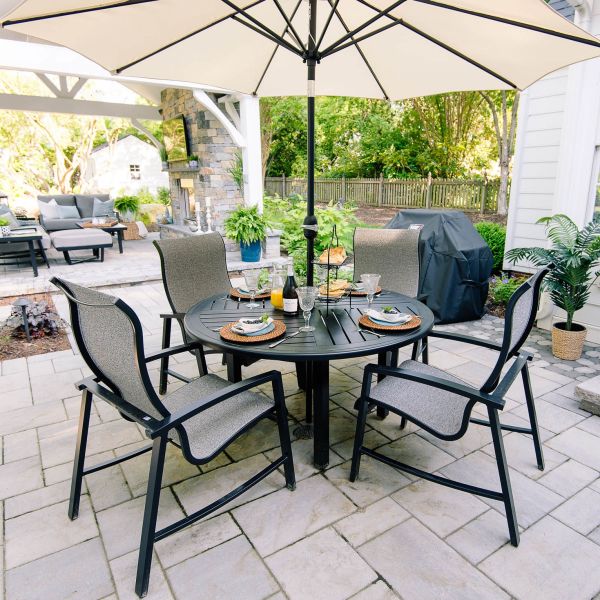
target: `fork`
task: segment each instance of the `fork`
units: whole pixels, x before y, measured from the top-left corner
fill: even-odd
[[[385,334],[376,333],[376,332],[369,330],[358,328],[357,327],[357,331],[363,333],[369,333],[378,337],[378,338],[385,337]]]

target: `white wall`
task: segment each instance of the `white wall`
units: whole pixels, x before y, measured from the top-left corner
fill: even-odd
[[[141,188],[146,187],[154,194],[159,187],[169,187],[168,173],[161,171],[161,161],[159,153],[155,146],[147,143],[134,136],[127,136],[114,144],[99,149],[93,153],[84,177],[86,191],[108,193],[113,197],[123,194],[136,194]],[[140,165],[140,180],[131,179],[130,164]]]
[[[570,66],[539,81],[524,92],[520,109],[508,221],[506,249],[525,246],[548,246],[543,226],[535,223],[541,217],[559,213],[568,214],[581,228],[592,218],[593,194],[597,177],[596,147],[600,146],[600,58]],[[589,328],[588,340],[600,343],[600,284],[595,284],[587,306],[576,313],[575,320]],[[600,35],[600,0],[594,0],[592,13],[585,15],[578,12],[575,22],[597,35]],[[543,317],[537,320],[539,326],[549,329],[553,322],[564,319],[564,313],[548,304]],[[516,265],[523,270],[529,270],[526,264]],[[504,268],[515,268],[505,261]]]

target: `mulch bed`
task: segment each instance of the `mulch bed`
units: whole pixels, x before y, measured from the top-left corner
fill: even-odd
[[[58,351],[72,349],[65,329],[60,330],[56,335],[35,338],[29,343],[25,337],[16,337],[12,336],[13,329],[5,326],[0,328],[0,361],[13,359]],[[55,312],[55,307],[51,295],[47,293],[42,293],[24,296],[32,302],[47,301],[50,310]],[[18,298],[23,296],[15,296],[11,297],[0,298],[0,306],[11,305]]]

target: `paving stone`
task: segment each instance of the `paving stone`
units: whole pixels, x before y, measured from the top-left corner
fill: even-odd
[[[109,560],[130,552],[139,547],[145,503],[145,497],[140,497],[96,513],[97,520]],[[157,530],[182,518],[184,515],[169,488],[161,491],[157,525]]]
[[[578,423],[578,428],[593,434],[600,437],[600,416],[591,416],[586,419]]]
[[[32,377],[44,375],[49,375],[54,373],[54,368],[52,360],[48,360],[43,362],[32,362],[28,364],[28,368],[29,376]]]
[[[56,504],[10,519],[6,521],[6,567],[10,569],[38,558],[52,554],[98,536],[98,530],[88,498],[84,495],[81,499],[79,517],[72,522],[67,516],[68,502]]]
[[[401,462],[426,471],[433,472],[454,461],[454,457],[440,449],[416,434],[411,434],[378,449],[381,453],[394,459]]]
[[[14,496],[5,500],[5,511],[7,519],[15,517],[25,513],[35,511],[50,505],[62,502],[70,497],[70,481],[65,481],[55,484],[40,488],[20,495]]]
[[[554,404],[538,399],[535,403],[538,420],[538,425],[554,433],[559,433],[582,421],[584,417]],[[528,410],[525,404],[514,409],[512,412],[525,420],[529,420]]]
[[[130,499],[131,495],[120,466],[116,465],[88,475],[84,479],[95,511],[97,512],[124,502]],[[90,459],[88,464],[91,465],[114,459],[114,454],[111,452],[95,455],[93,463]]]
[[[110,573],[99,538],[94,538],[45,557],[8,571],[6,577],[7,596],[12,600],[60,600],[69,599],[89,600],[104,597],[114,591]]]
[[[564,388],[559,388],[559,390],[550,392],[539,397],[536,397],[536,402],[542,400],[550,403],[575,413],[584,417],[588,417],[590,413],[580,409],[578,400],[571,396],[567,396],[559,391]]]
[[[0,413],[7,414],[12,411],[15,411],[19,409],[28,408],[33,404],[30,388],[28,387],[23,388],[10,391],[3,391],[0,406]]]
[[[599,545],[600,545],[600,527],[598,527],[590,533],[587,537],[591,540]]]
[[[600,470],[600,438],[577,427],[574,427],[558,435],[547,442],[547,445],[560,452],[567,455],[588,466],[596,470]]]
[[[5,435],[61,421],[65,419],[65,414],[64,407],[60,404],[49,403],[49,404],[37,406],[31,406],[14,410],[4,413],[0,419],[0,435]]]
[[[386,497],[379,501],[346,517],[335,523],[334,527],[352,546],[357,547],[410,517],[409,513],[390,498]]]
[[[261,600],[277,592],[279,587],[247,540],[242,535],[233,539],[168,569],[167,574],[172,588],[177,599],[197,598],[200,589],[202,597],[213,600],[228,600],[236,598],[247,600]]]
[[[4,393],[22,389],[29,388],[29,382],[26,373],[20,372],[15,372],[15,373],[7,375],[0,376],[0,389],[2,389]]]
[[[19,373],[27,373],[27,364],[26,359],[23,357],[19,358],[1,361],[1,370],[2,376],[13,375]]]
[[[78,369],[84,368],[85,364],[83,358],[79,355],[74,355],[70,356],[66,356],[52,359],[53,368],[56,373]]]
[[[410,519],[362,546],[359,550],[361,555],[393,588],[405,600],[429,598],[462,599],[481,600],[485,598],[509,598],[505,593],[445,543],[414,519]]]
[[[265,561],[278,580],[287,596],[292,600],[303,600],[307,598],[314,600],[342,600],[361,590],[377,578],[376,574],[350,546],[331,529],[327,528],[286,548],[271,556]]]
[[[600,494],[588,488],[582,490],[552,512],[552,516],[584,535],[588,534],[600,525]]]
[[[456,458],[460,458],[481,448],[490,443],[491,437],[489,428],[471,423],[464,436],[456,440],[449,441],[440,439],[423,430],[418,431],[418,435],[430,443]]]
[[[525,599],[539,597],[540,590],[544,590],[543,594],[544,600],[579,600],[586,600],[593,597],[600,589],[600,571],[597,567],[600,562],[600,547],[551,517],[548,515],[522,534],[518,551],[508,545],[499,550],[480,564],[479,568],[516,598]]]
[[[599,476],[598,472],[574,460],[569,460],[554,469],[539,479],[538,482],[566,498],[570,497],[593,481]]]
[[[8,463],[0,467],[0,500],[21,494],[42,487],[43,483],[40,461],[38,455]]]
[[[32,429],[12,434],[10,434],[4,437],[4,462],[6,463],[38,455],[38,447],[36,431]]]
[[[30,380],[34,404],[38,404],[60,400],[73,396],[76,392],[75,384],[83,377],[80,369],[74,369],[54,374],[51,378],[44,375],[40,376],[31,377]]]
[[[395,600],[399,597],[382,581],[376,581],[376,582],[363,590],[357,594],[353,596],[351,600]]]
[[[391,467],[369,457],[363,455],[357,481],[349,482],[350,466],[350,461],[336,467],[325,472],[326,477],[358,506],[364,507],[375,502],[410,483],[407,477]]]
[[[244,434],[227,447],[227,453],[232,459],[236,461],[280,446],[277,423],[269,419],[264,419],[258,423],[249,431]]]
[[[423,480],[413,483],[392,495],[394,500],[438,535],[444,537],[461,527],[479,515],[487,511],[489,506],[472,495]]]
[[[365,431],[363,443],[367,448],[375,449],[389,443],[391,440],[382,434],[375,430]],[[351,459],[353,453],[354,439],[350,439],[331,446],[333,447],[331,448],[345,460]],[[330,456],[330,467],[331,465],[331,454]],[[293,459],[296,459],[295,454]]]
[[[135,592],[135,585],[138,556],[138,551],[135,551],[110,561],[110,566],[120,600],[137,600],[138,597]],[[162,569],[155,556],[153,556],[148,592],[145,598],[149,600],[171,600],[173,597],[171,593]]]
[[[155,550],[164,568],[170,567],[202,553],[211,548],[219,545],[241,534],[241,531],[229,514],[223,514],[197,523],[163,539],[156,544]]]
[[[429,363],[438,368],[446,370],[468,362],[471,359],[465,355],[458,355],[441,349],[430,353],[429,358]]]
[[[317,475],[299,482],[295,491],[283,489],[233,510],[233,516],[261,556],[269,555],[352,513],[356,508],[339,490],[322,476]]]

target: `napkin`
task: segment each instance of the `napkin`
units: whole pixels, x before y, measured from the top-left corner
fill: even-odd
[[[406,323],[411,320],[412,316],[408,314],[396,312],[394,313],[387,313],[373,309],[370,309],[365,312],[368,316],[376,320],[393,324],[401,324]]]
[[[266,321],[263,321],[259,318],[242,318],[232,327],[232,331],[239,334],[249,334],[257,332],[267,327],[272,323],[274,319],[270,318]]]

